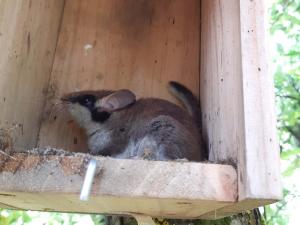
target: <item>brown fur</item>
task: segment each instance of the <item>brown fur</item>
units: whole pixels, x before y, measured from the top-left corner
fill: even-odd
[[[73,103],[69,103],[69,110],[78,122],[86,131],[89,137],[89,147],[92,154],[103,155],[119,158],[139,158],[155,160],[167,160],[186,159],[192,161],[199,161],[204,160],[203,151],[204,153],[204,147],[196,121],[187,111],[172,103],[165,100],[153,98],[142,98],[124,108],[110,112],[110,117],[102,122],[94,121],[92,117],[92,109],[83,106],[74,100],[80,96],[89,95],[93,95],[98,100],[115,92],[113,91],[102,90],[98,91],[86,91],[71,93],[61,99],[68,102],[73,98]],[[96,109],[100,111],[104,109]]]

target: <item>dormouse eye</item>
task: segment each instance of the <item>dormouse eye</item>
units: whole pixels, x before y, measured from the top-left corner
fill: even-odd
[[[91,107],[93,104],[93,100],[90,98],[85,98],[83,101],[83,105],[88,106],[86,107]]]
[[[79,101],[80,104],[89,108],[92,108],[94,106],[95,98],[96,97],[88,95],[86,96],[82,96],[82,97]]]
[[[84,98],[84,103],[87,104],[91,104],[92,103],[91,99],[87,98],[85,100]]]

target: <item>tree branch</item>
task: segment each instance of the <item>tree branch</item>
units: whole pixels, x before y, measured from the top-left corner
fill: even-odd
[[[299,143],[300,141],[300,133],[296,132],[292,127],[288,126],[284,126],[284,128],[288,130],[297,140]]]

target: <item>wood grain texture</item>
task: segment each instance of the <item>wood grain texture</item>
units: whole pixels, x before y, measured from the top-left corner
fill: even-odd
[[[239,198],[240,200],[257,198],[262,199],[281,199],[282,193],[280,166],[279,144],[277,138],[274,90],[272,74],[268,72],[266,41],[266,21],[264,1],[244,1],[240,0],[241,42],[242,69],[243,79],[243,90],[245,134],[245,150],[243,154],[239,154],[239,160],[242,162],[239,167],[240,173],[240,183]]]
[[[270,202],[281,198],[281,189],[279,167],[279,157],[274,109],[274,99],[272,78],[268,71],[265,45],[264,4],[260,1],[247,1],[231,0],[227,1],[203,0],[201,7],[201,89],[201,97],[203,112],[204,131],[209,142],[210,160],[217,162],[223,161],[236,163],[238,168],[239,188],[239,200],[253,201],[253,205],[257,205],[261,202]]]
[[[44,101],[53,62],[54,55],[63,8],[64,1],[60,0],[45,1],[33,0],[1,0],[0,4],[0,101],[1,106],[0,113],[0,131],[12,139],[13,146],[8,146],[16,151],[26,148],[31,148],[36,146]]]
[[[201,65],[201,100],[203,111],[203,124],[210,151],[210,160],[215,161],[230,161],[237,162],[237,155],[239,151],[244,151],[243,114],[242,108],[243,104],[241,66],[239,16],[239,6],[237,0],[220,1],[212,0],[203,0],[201,7]]]
[[[259,207],[262,206],[268,205],[273,203],[277,201],[273,199],[260,199],[256,198],[258,199],[248,199],[242,200],[232,204],[226,205],[225,207],[215,210],[217,211],[207,213],[207,214],[201,216],[201,218],[211,220],[221,219],[222,218],[235,215],[239,213],[245,212],[245,211],[254,209]]]
[[[153,96],[175,101],[167,91],[166,86],[168,80],[177,80],[189,87],[199,97],[199,47],[201,39],[201,94],[204,128],[210,151],[210,160],[217,162],[232,162],[237,165],[238,177],[231,166],[207,164],[118,160],[98,158],[102,171],[95,182],[91,201],[87,203],[78,201],[87,156],[16,156],[17,160],[2,158],[0,181],[0,206],[48,211],[95,212],[129,214],[143,214],[151,216],[163,216],[173,218],[204,218],[221,217],[278,200],[281,196],[278,143],[276,138],[273,85],[272,78],[268,73],[266,58],[263,3],[257,0],[250,1],[230,0],[225,1],[201,0],[201,38],[200,33],[200,0],[153,1],[139,0],[110,1],[100,0],[66,0],[61,31],[55,53],[55,48],[65,1],[57,0],[49,1],[1,0],[0,5],[0,98],[1,105],[0,116],[0,146],[17,150],[30,148],[36,145],[40,125],[39,146],[49,145],[75,151],[87,151],[84,134],[66,113],[58,112],[55,104],[63,93],[87,89],[110,89],[129,88],[139,96]],[[55,57],[53,69],[51,73],[54,51]],[[239,203],[234,204],[238,194]],[[47,103],[43,110],[45,99]],[[238,193],[236,189],[238,178]]]
[[[200,163],[144,161],[140,160],[123,160],[99,157],[95,157],[98,166],[89,201],[85,202],[79,200],[79,194],[88,162],[91,156],[79,153],[67,156],[60,155],[31,155],[18,153],[13,155],[16,160],[0,156],[2,162],[0,177],[0,202],[17,208],[47,211],[77,212],[143,215],[155,217],[180,218],[196,218],[234,202],[237,197],[237,178],[236,171],[232,166]]]
[[[168,92],[166,87],[168,80],[177,80],[189,87],[199,97],[199,52],[200,2],[196,0],[183,1],[179,0],[172,1],[168,0],[164,1],[128,0],[121,1],[117,0],[108,1],[102,0],[88,0],[84,1],[74,0],[66,0],[65,11],[54,64],[48,95],[50,100],[47,105],[44,116],[44,120],[40,134],[40,146],[49,145],[75,151],[86,151],[85,137],[77,125],[69,121],[68,115],[54,113],[50,113],[53,109],[53,105],[62,94],[76,90],[93,89],[113,89],[128,88],[135,92],[138,97],[145,96],[159,97],[173,101],[176,101]]]

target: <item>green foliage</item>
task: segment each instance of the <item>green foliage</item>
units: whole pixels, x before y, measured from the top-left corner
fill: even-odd
[[[281,201],[271,206],[267,206],[264,208],[265,212],[265,220],[267,221],[266,223],[271,225],[276,224],[281,225],[288,224],[288,220],[289,221],[287,212],[283,210],[286,206],[288,202],[287,201],[287,196],[289,195],[289,191],[285,189],[284,190],[284,194],[285,198]]]
[[[282,163],[282,173],[285,185],[297,180],[296,173],[300,166],[300,31],[300,0],[276,0],[273,4],[270,10],[270,19],[271,25],[270,29],[272,48],[273,48],[272,57],[273,60],[271,68],[274,75],[276,96],[276,100],[278,116],[278,131]],[[271,206],[265,207],[264,213],[267,224],[288,224],[290,213],[287,206],[293,201],[299,197],[295,185],[290,185],[284,189],[284,199],[280,202]]]
[[[226,218],[218,220],[199,220],[199,222],[194,225],[229,225],[231,224],[231,220],[233,220],[229,217]]]
[[[272,65],[274,70],[276,95],[278,114],[278,130],[280,139],[281,153],[282,159],[291,161],[291,166],[287,168],[283,175],[287,176],[291,176],[296,169],[299,168],[299,157],[300,135],[300,41],[300,0],[279,0],[271,7],[271,32],[274,43],[277,47],[277,55],[275,51]]]
[[[4,209],[0,209],[0,225],[31,225],[35,224],[56,225],[79,225],[83,224],[88,225],[105,225],[105,220],[104,216],[100,215],[92,215],[76,214],[60,213],[52,212],[54,213],[42,212],[22,211],[8,210]]]

